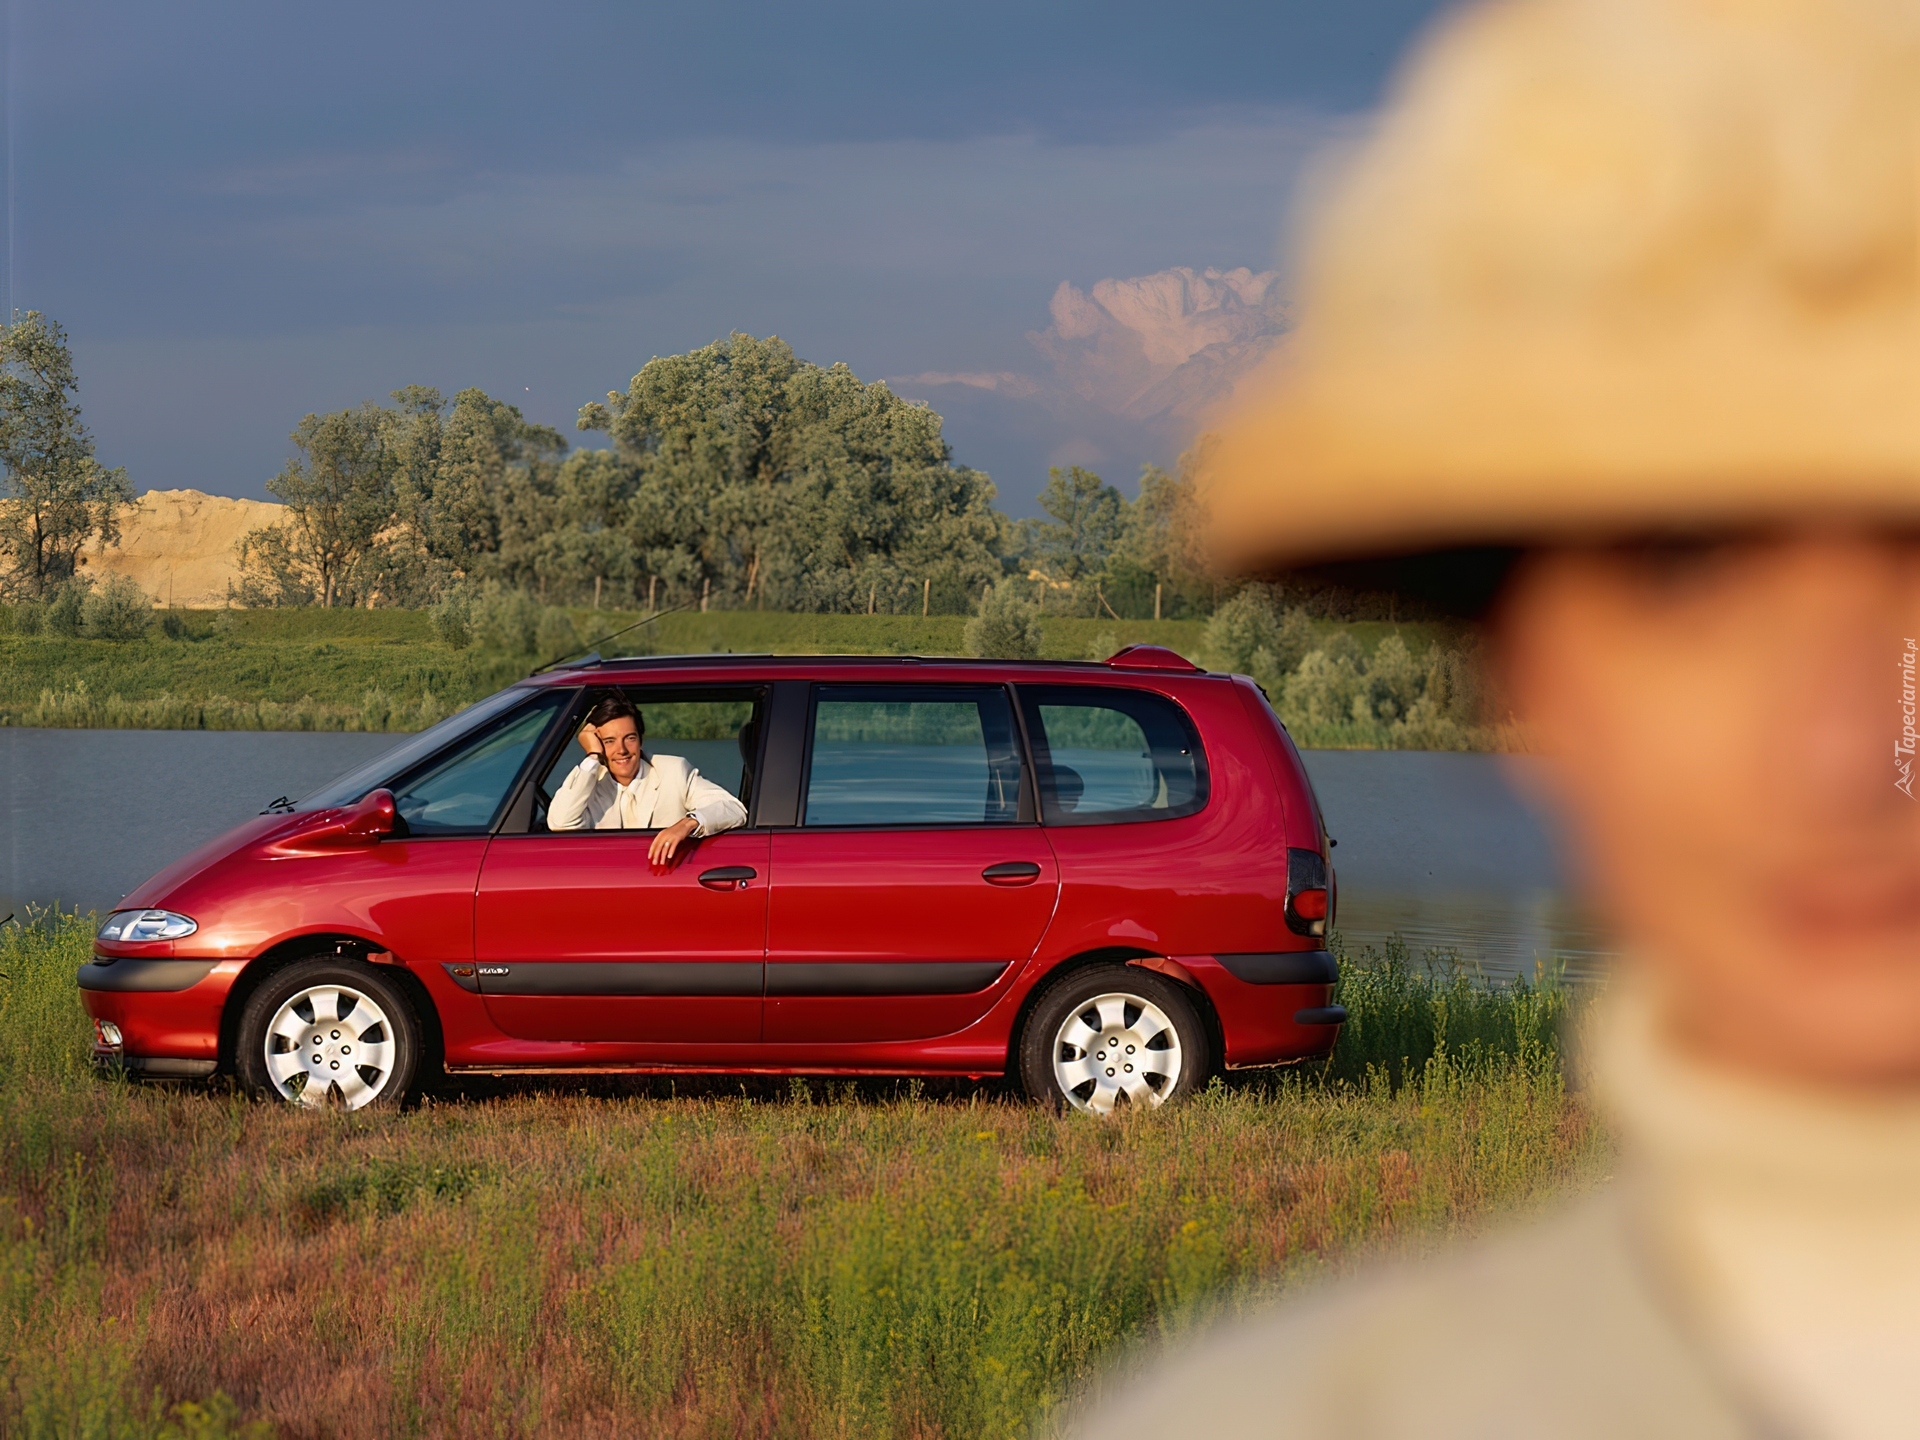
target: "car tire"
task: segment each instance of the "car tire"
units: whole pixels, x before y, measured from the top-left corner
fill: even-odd
[[[312,1108],[396,1108],[405,1101],[418,1071],[422,1049],[420,1022],[402,987],[370,965],[331,956],[296,961],[276,971],[247,999],[237,1031],[236,1074],[243,1087],[258,1098],[272,1098]]]
[[[1022,1088],[1031,1099],[1056,1109],[1106,1115],[1117,1108],[1155,1108],[1204,1086],[1212,1070],[1211,1044],[1195,1002],[1183,986],[1140,966],[1100,964],[1075,969],[1048,986],[1031,1010],[1018,1043],[1018,1068]]]

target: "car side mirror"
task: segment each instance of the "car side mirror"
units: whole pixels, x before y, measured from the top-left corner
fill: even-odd
[[[351,807],[320,812],[317,816],[305,816],[288,831],[282,833],[267,845],[268,853],[288,857],[319,854],[374,845],[386,836],[404,832],[405,821],[398,815],[393,795],[387,789],[377,789]]]
[[[343,828],[347,839],[359,841],[376,841],[381,837],[393,834],[397,827],[397,811],[392,791],[382,788],[371,792],[343,817]]]

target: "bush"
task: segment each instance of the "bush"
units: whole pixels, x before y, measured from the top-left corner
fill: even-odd
[[[117,575],[108,579],[104,585],[85,596],[81,606],[83,633],[90,638],[117,641],[130,641],[144,637],[153,625],[152,600],[131,577]]]
[[[537,649],[539,628],[542,617],[542,607],[523,591],[490,584],[474,605],[472,628],[474,636],[483,647],[513,655],[530,655]]]
[[[1281,611],[1270,587],[1252,583],[1219,608],[1206,626],[1205,657],[1210,668],[1249,675],[1272,696],[1279,696],[1288,677],[1315,646],[1318,632],[1308,613],[1298,606]]]
[[[454,650],[464,650],[471,642],[474,617],[474,607],[471,593],[463,586],[456,586],[449,589],[429,610],[435,632],[444,643]]]
[[[1358,721],[1380,720],[1391,722],[1405,717],[1421,696],[1425,681],[1425,669],[1415,662],[1401,637],[1397,634],[1388,636],[1380,642],[1367,666],[1365,692],[1354,701],[1353,718]]]
[[[1255,655],[1263,649],[1271,653],[1280,618],[1271,593],[1265,585],[1250,584],[1219,607],[1207,625],[1205,635],[1205,657],[1210,668],[1233,673],[1251,673]]]
[[[975,615],[965,627],[964,642],[968,655],[985,658],[1034,659],[1039,657],[1042,641],[1042,632],[1036,609],[1024,596],[1022,582],[1009,578],[1001,581],[982,599]]]
[[[1315,650],[1304,657],[1297,669],[1285,681],[1278,708],[1289,726],[1320,726],[1344,722],[1354,717],[1356,705],[1365,706],[1367,692],[1366,681],[1356,660],[1348,655],[1331,655],[1325,650]]]
[[[579,647],[580,637],[572,621],[563,609],[549,607],[541,616],[537,629],[535,651],[543,662],[565,658],[573,654]]]
[[[75,575],[63,583],[46,603],[44,611],[45,628],[51,634],[70,638],[80,636],[84,629],[84,606],[91,588],[91,581]]]

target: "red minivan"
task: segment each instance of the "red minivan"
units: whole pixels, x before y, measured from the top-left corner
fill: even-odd
[[[1094,1112],[1165,1102],[1200,1087],[1217,1068],[1270,1065],[1325,1054],[1345,1015],[1330,999],[1337,968],[1323,945],[1334,895],[1325,827],[1299,755],[1259,689],[1244,677],[1208,674],[1159,647],[1132,646],[1103,663],[711,655],[587,661],[523,681],[402,744],[295,805],[267,812],[160,872],[109,917],[79,978],[102,1062],[153,1077],[231,1074],[250,1091],[311,1105],[399,1104],[432,1073],[717,1072],[990,1076],[1014,1071],[1029,1096]],[[744,802],[745,824],[693,841],[668,865],[649,864],[650,830],[548,828],[546,807],[582,755],[576,738],[589,707],[614,695],[638,709],[647,756],[676,755]]]

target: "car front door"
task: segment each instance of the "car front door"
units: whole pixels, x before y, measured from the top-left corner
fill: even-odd
[[[698,839],[672,866],[650,866],[651,830],[548,831],[544,804],[583,755],[570,737],[545,765],[521,832],[496,835],[482,868],[475,914],[476,981],[494,1024],[517,1039],[549,1042],[750,1043],[759,1039],[767,916],[769,837],[750,826]],[[621,692],[641,711],[646,755],[677,754],[751,806],[763,697],[758,689],[691,690],[630,687]]]
[[[773,834],[765,1038],[769,1043],[854,1042],[926,1038],[959,1030],[985,1013],[1037,947],[1055,905],[1058,868],[1038,825],[1009,698],[1000,686],[818,685],[812,693],[799,825]]]

